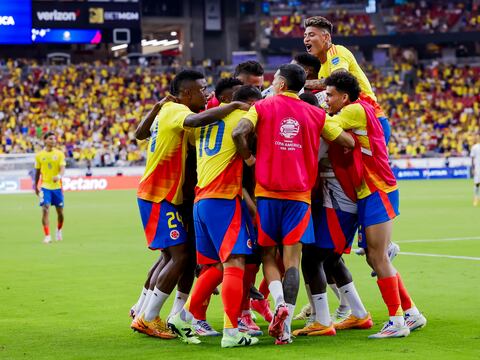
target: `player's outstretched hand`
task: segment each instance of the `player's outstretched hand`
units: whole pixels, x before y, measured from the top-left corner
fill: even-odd
[[[250,109],[250,104],[238,101],[233,101],[232,104],[234,104],[237,109],[247,111]]]
[[[321,79],[317,79],[319,80],[306,80],[304,88],[305,87],[306,89],[315,90],[321,90],[325,89],[324,81]]]

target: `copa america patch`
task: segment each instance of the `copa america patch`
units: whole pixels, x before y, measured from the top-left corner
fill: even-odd
[[[180,236],[180,234],[178,230],[171,230],[170,232],[170,236],[172,240],[177,240]]]
[[[340,61],[340,60],[338,56],[333,58],[332,57],[331,63],[334,65],[338,65]]]

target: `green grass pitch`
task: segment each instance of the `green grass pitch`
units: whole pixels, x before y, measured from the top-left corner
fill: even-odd
[[[374,280],[363,258],[353,254],[345,257],[360,293],[376,324],[372,331],[342,331],[335,337],[297,338],[291,346],[274,346],[271,338],[262,335],[259,345],[251,348],[220,349],[220,338],[207,338],[200,346],[186,345],[177,340],[166,341],[152,338],[130,331],[128,311],[139,295],[147,270],[158,254],[146,249],[134,191],[66,193],[66,217],[63,242],[43,245],[40,212],[35,195],[29,194],[0,196],[0,359],[290,359],[480,359],[480,208],[471,207],[472,182],[464,180],[447,181],[421,181],[401,182],[401,215],[394,226],[394,239],[400,244],[402,252],[462,256],[474,259],[399,255],[394,263],[400,271],[415,302],[428,319],[428,326],[404,339],[370,341],[366,336],[377,330],[387,318],[387,313]],[[221,297],[213,297],[208,316],[215,328],[222,329]],[[307,301],[303,286],[299,295],[297,310]],[[170,309],[171,299],[161,312],[164,316]],[[334,296],[329,292],[331,310],[335,305]],[[298,320],[292,327],[297,328],[303,324]],[[263,331],[267,327],[265,322],[259,321]],[[408,240],[428,240],[416,243]],[[51,215],[53,229],[55,224]]]

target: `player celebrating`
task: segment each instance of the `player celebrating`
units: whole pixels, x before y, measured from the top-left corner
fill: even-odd
[[[49,223],[49,213],[50,205],[55,206],[57,213],[57,220],[56,241],[62,241],[62,230],[64,219],[63,206],[64,208],[64,199],[61,179],[65,170],[65,156],[63,152],[53,147],[56,145],[56,135],[52,132],[48,132],[44,134],[45,148],[35,155],[35,167],[36,171],[35,176],[34,187],[36,195],[40,197],[40,205],[42,208],[42,223],[45,235],[43,243],[47,244],[51,243]],[[42,179],[41,188],[39,191],[38,184],[41,176]]]
[[[338,71],[346,71],[352,74],[356,78],[360,85],[361,90],[360,99],[372,105],[375,109],[375,113],[380,121],[383,128],[386,142],[387,144],[390,137],[390,126],[386,116],[378,103],[369,81],[353,55],[348,49],[340,45],[333,45],[331,37],[333,27],[332,23],[325,18],[320,16],[316,16],[305,19],[305,24],[304,43],[308,53],[313,55],[319,59],[321,63],[321,67],[317,77],[321,80],[312,80],[307,82],[306,87],[314,89],[325,89],[324,79]]]
[[[257,202],[257,223],[259,235],[259,244],[264,248],[263,259],[264,274],[269,284],[269,289],[275,301],[275,315],[269,327],[269,334],[275,338],[275,344],[287,344],[291,342],[290,326],[299,289],[299,266],[302,244],[314,242],[310,208],[310,192],[315,182],[317,171],[317,159],[320,142],[320,137],[324,124],[325,112],[300,100],[297,94],[304,87],[306,76],[305,71],[296,64],[281,65],[275,75],[273,85],[276,95],[256,103],[241,121],[235,130],[233,136],[239,152],[249,166],[255,165],[256,160],[248,148],[247,137],[256,128],[257,139],[256,194]],[[285,271],[282,282],[282,276],[276,262],[277,247],[283,246],[283,260]],[[337,139],[343,144],[353,147],[353,140],[347,133]]]
[[[241,107],[246,108],[244,103],[234,102],[224,107],[198,113],[205,108],[207,83],[203,75],[196,71],[185,70],[179,73],[171,82],[171,92],[177,99],[178,103],[170,102],[163,103],[157,116],[147,116],[137,128],[136,135],[138,139],[150,138],[147,150],[147,162],[144,175],[141,180],[137,191],[138,203],[148,245],[151,250],[160,249],[165,258],[163,267],[158,276],[152,296],[148,300],[144,313],[134,320],[132,327],[151,336],[169,339],[176,337],[159,316],[160,310],[181,276],[189,268],[188,264],[192,261],[186,231],[177,207],[182,204],[183,198],[182,187],[184,179],[187,142],[185,129],[207,125],[226,116],[232,111]]]
[[[225,311],[223,336],[221,343],[221,347],[234,347],[258,344],[258,339],[238,331],[238,322],[243,296],[243,280],[245,264],[245,256],[252,253],[252,241],[246,225],[246,213],[241,209],[243,161],[237,153],[231,135],[233,130],[245,113],[244,111],[235,111],[224,119],[195,131],[195,138],[197,157],[197,169],[198,179],[194,210],[194,220],[197,243],[197,262],[202,265],[212,265],[203,272],[194,287],[190,300],[183,311],[170,319],[169,323],[176,332],[183,337],[186,342],[197,344],[201,341],[189,335],[190,327],[187,322],[190,318],[190,314],[197,318],[197,312],[202,310],[202,305],[216,287],[222,282],[222,299]],[[255,87],[247,85],[240,88],[234,95],[235,100],[253,103],[261,98],[261,93]]]
[[[378,278],[377,283],[390,315],[390,319],[378,333],[370,336],[370,338],[383,338],[408,336],[410,332],[426,325],[426,319],[417,309],[404,286],[400,275],[392,265],[387,255],[387,247],[390,241],[392,230],[392,221],[399,213],[398,206],[399,200],[397,183],[388,163],[388,154],[381,125],[372,106],[362,100],[358,100],[361,90],[358,82],[354,76],[346,72],[339,72],[333,74],[324,81],[327,87],[327,98],[328,112],[334,116],[327,118],[327,122],[339,124],[343,130],[351,130],[358,136],[359,146],[355,148],[353,158],[353,165],[349,174],[349,178],[359,179],[356,191],[359,223],[361,227],[361,234],[359,245],[366,249],[367,260],[376,272]],[[335,133],[329,133],[326,138],[333,141]]]
[[[480,137],[478,134],[476,137],[476,144],[472,146],[470,156],[472,159],[472,168],[474,183],[474,193],[473,206],[477,206],[480,200]]]

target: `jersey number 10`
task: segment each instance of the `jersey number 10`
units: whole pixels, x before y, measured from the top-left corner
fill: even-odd
[[[215,123],[201,128],[200,133],[200,143],[198,151],[199,151],[199,157],[202,157],[204,152],[208,156],[213,156],[219,152],[222,144],[223,136],[225,128],[225,123],[221,119]],[[210,149],[210,140],[212,132],[215,127],[218,129],[215,139],[214,147]]]

